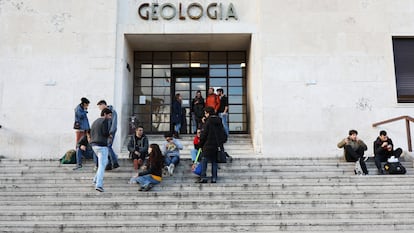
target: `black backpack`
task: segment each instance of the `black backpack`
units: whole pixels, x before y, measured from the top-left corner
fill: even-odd
[[[406,170],[404,166],[399,162],[391,162],[393,163],[387,162],[384,166],[384,170],[388,172],[388,174],[405,174],[406,172]]]

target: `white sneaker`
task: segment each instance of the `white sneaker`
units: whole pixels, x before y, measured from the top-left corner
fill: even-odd
[[[166,166],[168,171],[168,174],[171,175],[171,164],[168,166]]]
[[[175,168],[175,166],[172,162],[169,167],[168,166],[168,170],[171,177],[172,176]]]

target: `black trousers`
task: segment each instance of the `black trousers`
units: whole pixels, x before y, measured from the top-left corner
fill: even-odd
[[[388,158],[390,158],[392,156],[399,158],[403,152],[401,148],[397,148],[396,150],[392,151],[386,151],[386,153],[380,154],[376,154],[374,158],[375,158],[375,164],[378,170],[381,170],[381,162],[386,162]]]
[[[363,157],[364,153],[364,148],[360,147],[355,151],[350,145],[345,145],[344,150],[345,148],[345,155],[346,161],[351,162],[355,162],[359,160],[360,165],[364,173],[364,174],[368,174],[368,170],[365,162]]]

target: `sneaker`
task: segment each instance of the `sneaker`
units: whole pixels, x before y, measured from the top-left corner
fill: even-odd
[[[228,156],[227,159],[228,162],[231,163],[232,163],[233,159],[232,156]]]
[[[216,179],[212,179],[211,182],[212,183],[217,183]]]
[[[147,184],[149,185],[144,186],[142,190],[143,191],[148,191],[154,186],[151,184]]]
[[[167,165],[168,174],[171,175],[171,163],[168,167]]]
[[[96,187],[96,190],[100,192],[104,192],[104,189],[101,187]]]
[[[74,172],[76,170],[80,170],[82,167],[82,165],[77,165],[74,169],[73,167]]]
[[[378,169],[378,175],[384,175],[385,173],[383,169]]]
[[[143,191],[144,188],[141,186],[139,186],[138,191]]]
[[[171,176],[172,176],[175,168],[175,166],[172,162],[172,165],[171,163],[168,170],[170,175]]]
[[[113,166],[113,169],[119,168],[121,166],[117,163],[116,162]]]
[[[195,183],[207,183],[207,179],[203,179],[201,178],[197,180],[196,179]]]
[[[112,165],[110,164],[108,164],[105,169],[106,170],[112,170]]]
[[[96,166],[94,166],[93,170],[95,173],[98,169],[98,167]]]

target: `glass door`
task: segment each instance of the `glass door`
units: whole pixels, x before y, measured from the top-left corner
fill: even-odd
[[[171,96],[175,99],[175,94],[179,93],[182,97],[182,102],[183,114],[184,118],[182,122],[181,130],[180,134],[193,134],[195,130],[196,125],[191,112],[191,106],[192,100],[195,96],[197,91],[201,91],[204,99],[207,91],[208,81],[207,77],[208,75],[208,70],[201,68],[192,68],[190,69],[173,69],[172,73],[174,85],[172,85]]]

